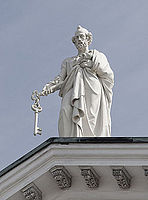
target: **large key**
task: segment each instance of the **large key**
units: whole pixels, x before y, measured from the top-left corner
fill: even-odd
[[[38,92],[36,89],[32,94],[31,98],[34,102],[34,103],[31,107],[32,109],[35,113],[34,129],[34,133],[35,137],[37,134],[41,135],[42,131],[42,129],[38,127],[38,122],[39,112],[43,111],[42,110],[42,106],[41,108],[39,101],[40,101],[40,96],[42,96],[42,93],[38,93]]]

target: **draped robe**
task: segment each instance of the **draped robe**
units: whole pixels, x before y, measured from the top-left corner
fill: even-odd
[[[58,126],[59,128],[59,137],[104,137],[111,136],[111,124],[110,111],[112,100],[112,89],[114,82],[114,76],[106,57],[104,54],[96,50],[91,50],[86,56],[86,61],[83,66],[78,60],[77,57],[73,57],[65,59],[62,64],[61,71],[60,75],[59,75],[61,82],[60,90],[59,94],[62,98],[61,107]],[[87,55],[90,55],[90,59],[87,59]]]

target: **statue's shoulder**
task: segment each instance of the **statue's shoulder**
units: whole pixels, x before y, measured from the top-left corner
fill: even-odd
[[[98,56],[106,58],[106,55],[102,52],[95,49],[93,50],[92,50],[96,56]]]
[[[107,65],[108,61],[107,58],[105,54],[95,49],[93,51],[93,60],[96,62],[105,64],[103,63],[106,63]]]
[[[68,57],[64,59],[62,63],[67,63],[72,61],[77,57],[75,56],[71,56],[73,57]]]

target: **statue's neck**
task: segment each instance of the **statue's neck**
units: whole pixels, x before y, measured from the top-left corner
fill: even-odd
[[[86,49],[79,50],[78,48],[78,55],[82,55],[84,53],[88,53],[89,51],[88,47],[84,48]]]

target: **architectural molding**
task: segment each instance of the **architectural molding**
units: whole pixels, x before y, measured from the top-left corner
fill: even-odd
[[[98,175],[92,167],[80,167],[81,171],[81,174],[83,177],[87,186],[92,189],[94,189],[98,188],[99,184],[99,177]]]
[[[126,189],[130,188],[131,182],[131,177],[127,171],[124,167],[112,167],[112,173],[115,178],[117,182],[117,183],[121,189]]]
[[[23,194],[26,200],[42,200],[42,194],[38,187],[33,183],[30,184],[26,186],[26,187],[21,190],[21,191]]]
[[[34,181],[47,172],[52,168],[59,165],[67,167],[72,166],[90,166],[94,167],[101,166],[99,167],[123,166],[128,167],[132,166],[133,167],[137,167],[148,166],[148,143],[142,143],[142,145],[135,143],[108,143],[110,144],[102,143],[91,143],[88,145],[87,143],[79,144],[78,142],[74,143],[66,143],[64,138],[60,139],[63,142],[55,144],[51,144],[43,148],[38,152],[34,153],[30,158],[29,155],[24,156],[24,161],[20,164],[10,170],[0,178],[0,199],[5,200],[12,196],[18,191],[19,191],[27,185]]]
[[[66,169],[65,167],[61,166],[57,166],[53,167],[51,170],[50,168],[50,172],[55,180],[57,184],[60,189],[67,189],[71,187],[72,179],[71,175],[69,173]]]

